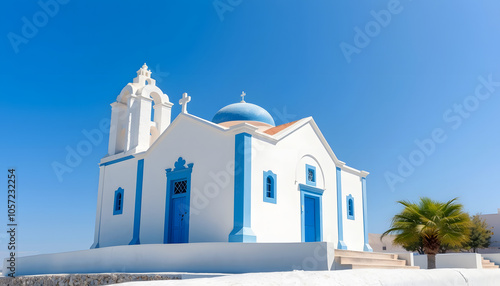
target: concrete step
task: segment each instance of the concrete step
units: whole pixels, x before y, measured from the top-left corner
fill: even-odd
[[[366,257],[384,259],[396,259],[398,258],[397,254],[386,253],[368,252],[361,251],[343,250],[335,249],[334,256],[353,257]]]
[[[482,259],[482,268],[485,269],[498,269],[499,267],[499,266],[487,259],[483,258]]]
[[[335,261],[340,264],[345,265],[351,264],[356,265],[370,265],[377,266],[375,265],[394,266],[405,266],[407,261],[394,259],[389,259],[369,257],[365,257],[343,256],[337,256],[339,257],[335,257]]]
[[[345,265],[352,267],[349,269],[368,269],[366,268],[377,269],[420,269],[419,266],[403,266],[385,265],[368,265],[358,264],[354,264],[352,265]]]
[[[499,269],[499,266],[497,265],[486,265],[488,266],[483,265],[483,269]]]

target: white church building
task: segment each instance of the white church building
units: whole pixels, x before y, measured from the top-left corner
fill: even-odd
[[[91,249],[18,257],[14,275],[85,273],[156,273],[177,272],[200,273],[238,273],[307,270],[334,270],[379,267],[386,268],[402,268],[413,265],[412,259],[400,260],[393,254],[373,253],[369,244],[367,226],[366,183],[367,172],[353,169],[338,159],[311,117],[276,126],[273,117],[263,108],[245,101],[245,92],[241,96],[241,101],[222,108],[209,120],[187,113],[191,98],[185,92],[179,102],[183,110],[172,120],[170,98],[157,87],[148,67],[144,64],[133,81],[125,86],[112,104],[108,153],[99,163],[100,169],[94,239]],[[10,261],[4,260],[3,276],[13,269]]]
[[[183,111],[171,120],[172,102],[157,86],[145,64],[137,73],[137,77],[123,88],[112,106],[108,154],[101,159],[94,243],[91,248],[102,248],[127,245],[228,242],[258,243],[331,242],[339,249],[373,251],[368,243],[366,194],[366,172],[351,168],[337,158],[312,117],[276,126],[272,116],[263,108],[245,101],[243,92],[241,101],[221,108],[210,121],[188,113],[188,105],[192,98],[185,93],[179,101]]]

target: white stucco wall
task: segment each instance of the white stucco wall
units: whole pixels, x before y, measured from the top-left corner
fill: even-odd
[[[147,152],[134,154],[135,158],[101,167],[101,172],[103,189],[102,212],[100,210],[100,202],[98,197],[98,208],[96,222],[96,232],[99,233],[99,219],[100,223],[99,247],[129,244],[132,239],[134,224],[136,182],[137,178],[137,160],[144,159],[140,232],[140,242],[144,244],[163,243],[164,239],[166,192],[166,168],[174,168],[174,163],[181,157],[186,160],[186,164],[194,163],[191,179],[191,190],[190,203],[191,209],[189,223],[189,242],[226,242],[233,227],[233,212],[234,134],[226,133],[210,127],[188,116],[180,115],[168,130],[167,134],[163,134]],[[124,206],[122,215],[113,215],[114,193],[119,187],[124,189]]]
[[[325,190],[322,197],[322,217],[323,241],[337,242],[336,188],[335,165],[310,125],[306,124],[298,130],[285,137],[275,145],[254,137],[252,143],[253,148],[252,175],[252,228],[257,236],[257,242],[300,242],[302,238],[300,194],[299,184],[306,184],[306,164],[316,167],[316,187]],[[263,201],[263,171],[272,170],[277,176],[277,204],[268,203]]]
[[[361,178],[357,175],[342,170],[341,174],[342,194],[342,211],[343,225],[344,233],[343,231],[344,240],[349,250],[355,250],[362,251],[364,244],[363,217],[363,208],[362,189]],[[347,212],[348,212],[347,205],[347,198],[350,194],[354,197],[354,220],[348,219]]]
[[[414,261],[414,266],[417,266],[421,268],[419,269],[427,269],[428,267],[427,259],[427,255],[414,255],[413,259]]]
[[[436,268],[463,268],[482,269],[482,259],[480,254],[476,253],[449,253],[444,254],[436,254]],[[422,269],[428,269],[427,259],[427,255],[415,255],[414,260],[415,266],[418,266]]]
[[[104,174],[102,192],[102,200],[101,221],[99,243],[100,247],[129,244],[133,236],[133,226],[135,203],[136,184],[137,172],[137,159],[134,158],[111,165],[100,167]],[[115,191],[120,187],[124,189],[123,200],[123,213],[118,215],[113,215],[114,201]]]
[[[165,169],[172,168],[180,156],[189,164],[194,163],[191,176],[189,234],[189,242],[227,242],[229,233],[233,230],[234,208],[234,178],[235,134],[243,132],[254,133],[247,127],[226,130],[198,118],[180,114],[170,126],[146,152],[134,154],[136,158],[101,167],[103,197],[100,218],[100,247],[127,244],[132,240],[134,224],[135,194],[137,175],[137,160],[144,159],[140,229],[140,244],[154,244],[163,243],[165,228],[165,214],[167,179]],[[316,187],[324,190],[322,198],[322,240],[338,244],[336,164],[310,121],[277,142],[256,134],[252,135],[251,227],[257,238],[257,242],[298,242],[302,240],[300,183],[306,185],[306,164],[316,167]],[[342,208],[344,241],[350,250],[363,250],[363,212],[361,182],[359,175],[342,168]],[[270,170],[277,175],[277,204],[263,202],[263,172]],[[119,186],[125,190],[123,214],[113,216],[113,206],[114,192]],[[353,195],[355,202],[355,220],[347,220],[346,195]]]
[[[492,232],[493,230],[493,234],[491,238],[491,243],[490,247],[495,247],[500,248],[500,209],[498,209],[498,213],[494,214],[487,214],[481,215],[481,218],[485,219],[486,223],[491,227],[493,227]]]
[[[285,150],[274,145],[252,137],[252,152],[251,209],[251,222],[252,228],[257,238],[257,242],[273,242],[277,241],[286,242],[301,242],[300,221],[301,219],[299,211],[300,205],[300,195],[295,184],[294,172],[295,166],[296,150]],[[269,203],[263,201],[263,193],[264,189],[263,180],[263,172],[270,170],[276,174],[277,178],[276,200],[277,204]]]
[[[189,117],[184,116],[173,122],[167,134],[163,134],[145,155],[143,195],[143,205],[141,219],[141,243],[163,243],[165,219],[166,189],[167,179],[165,169],[174,168],[174,164],[180,156],[186,161],[186,165],[190,163],[194,164],[191,176],[191,185],[189,235],[189,242],[226,242],[233,226],[233,208],[234,136],[206,126]]]

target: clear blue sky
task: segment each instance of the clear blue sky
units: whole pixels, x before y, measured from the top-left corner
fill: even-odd
[[[49,15],[34,1],[9,1],[2,10],[0,30],[0,45],[2,100],[0,107],[2,136],[1,145],[1,168],[6,176],[7,167],[16,167],[18,175],[18,244],[21,255],[87,249],[93,241],[98,181],[98,161],[107,153],[107,137],[59,182],[51,165],[54,161],[64,163],[68,147],[74,149],[85,137],[81,131],[98,128],[100,120],[110,117],[110,104],[145,61],[150,66],[161,88],[176,104],[184,91],[192,95],[189,112],[208,120],[223,106],[238,101],[242,89],[247,93],[247,101],[264,106],[280,124],[312,115],[338,157],[352,167],[369,171],[368,182],[369,232],[381,233],[386,230],[393,215],[400,210],[396,200],[417,200],[421,195],[444,201],[458,196],[468,212],[494,213],[500,206],[500,191],[498,186],[500,150],[500,87],[492,85],[490,98],[479,100],[474,96],[481,77],[500,81],[499,1],[417,1],[401,0],[399,6],[392,1],[292,1],[236,0],[218,12],[211,1],[70,1],[66,4],[48,7]],[[398,176],[399,156],[411,160],[419,164],[391,189],[385,177],[388,171]],[[422,158],[418,157],[416,140],[428,139],[436,128],[447,138]],[[0,224],[6,224],[6,180],[0,202]],[[357,49],[347,60],[340,45]],[[6,234],[1,233],[1,256],[5,255]],[[466,103],[470,112],[462,112],[453,105]],[[34,31],[22,19],[40,26]],[[177,103],[173,109],[173,117],[181,111]],[[370,34],[364,39],[357,28]],[[383,25],[371,23],[377,16]],[[391,12],[373,13],[390,8]]]

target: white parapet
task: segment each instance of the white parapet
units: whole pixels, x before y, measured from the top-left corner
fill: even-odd
[[[163,272],[221,273],[236,273],[282,271],[303,270],[332,270],[334,255],[334,244],[326,242],[312,242],[310,243],[200,243],[178,244],[155,244],[116,246],[79,251],[23,257],[18,257],[16,276],[41,274],[126,272],[130,273]],[[3,273],[8,273],[6,261],[4,261]]]
[[[427,255],[414,255],[413,258],[414,262],[414,266],[419,266],[421,270],[422,269],[426,269],[428,268],[427,261]]]
[[[436,257],[436,266],[439,268],[465,268],[482,269],[482,262],[481,264],[482,259],[480,254],[474,253],[452,253],[448,254],[438,254]]]
[[[482,259],[480,254],[474,253],[447,253],[445,254],[440,254],[436,255],[436,268],[461,268],[482,269]],[[427,260],[427,255],[415,255],[414,260],[415,266],[418,266],[422,269],[428,269]]]

